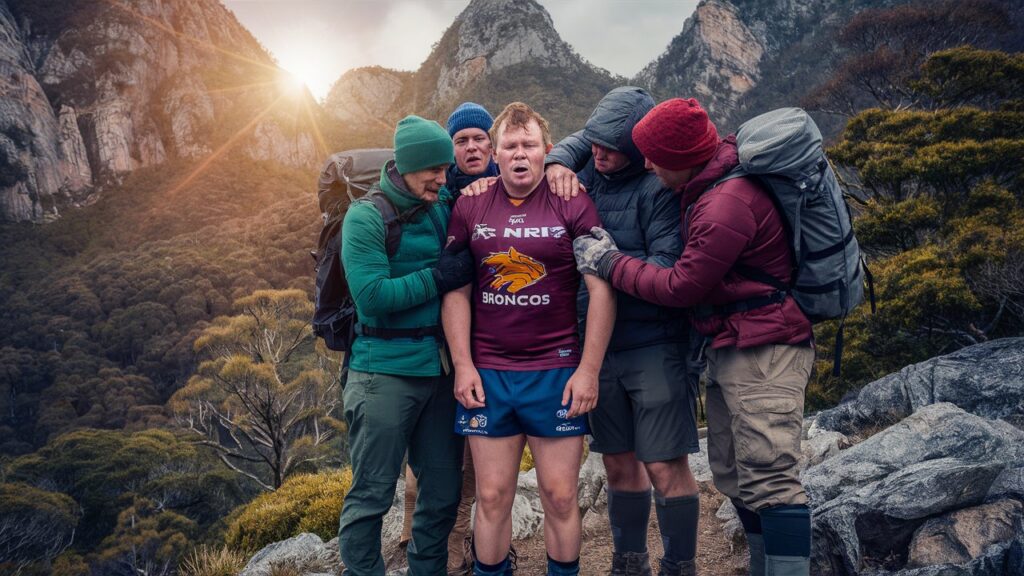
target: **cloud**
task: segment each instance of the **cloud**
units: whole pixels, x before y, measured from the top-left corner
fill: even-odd
[[[698,0],[587,0],[539,0],[551,15],[556,28],[563,39],[575,48],[577,52],[592,63],[620,75],[631,77],[664,52],[672,38],[679,34],[687,17],[694,12]]]

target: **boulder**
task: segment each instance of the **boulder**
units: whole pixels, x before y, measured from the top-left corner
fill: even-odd
[[[1002,500],[952,512],[948,514],[930,519],[924,523],[914,536],[909,549],[908,568],[947,564],[964,564],[982,556],[991,545],[1009,542],[1013,538],[1015,529],[1024,513],[1024,505],[1015,500]]]
[[[743,526],[739,518],[735,507],[729,498],[725,498],[716,513],[716,517],[723,522],[722,529],[733,551],[738,544],[745,542],[746,537]]]
[[[1024,432],[1004,422],[989,420],[968,413],[948,402],[926,407],[899,423],[817,465],[805,470],[802,478],[805,489],[816,506],[881,480],[913,464],[931,461],[942,458],[979,463],[1001,463],[1000,471],[1011,463],[1024,463]]]
[[[709,466],[707,440],[706,438],[701,438],[698,443],[700,450],[698,453],[690,454],[688,461],[692,472],[697,482],[712,482],[712,474]]]
[[[837,454],[842,450],[848,447],[853,443],[844,434],[835,431],[822,429],[818,424],[816,418],[805,420],[806,430],[806,439],[801,442],[801,457],[798,466],[802,470],[820,463],[826,459]]]
[[[823,574],[855,574],[880,559],[896,559],[890,563],[903,564],[914,532],[929,518],[982,503],[1005,470],[1019,468],[1024,462],[1024,433],[1004,422],[988,420],[968,413],[948,402],[924,407],[901,422],[805,471],[802,480],[809,496],[814,520],[813,562]]]
[[[601,454],[590,452],[581,467],[578,484],[578,502],[582,517],[586,517],[587,513],[598,505],[605,491],[607,476]],[[606,494],[604,498],[605,504],[607,500]]]
[[[816,424],[823,429],[838,431],[848,435],[858,434],[863,430],[897,422],[925,406],[943,402],[953,403],[968,412],[988,418],[1008,418],[1016,420],[1024,413],[1024,338],[1006,338],[980,344],[909,366],[869,384],[860,391],[855,399],[819,413]]]
[[[519,475],[517,491],[513,504],[512,517],[512,539],[518,539],[527,538],[537,533],[543,525],[543,510],[539,494],[535,468]]]
[[[238,576],[270,576],[284,566],[295,569],[302,574],[334,574],[340,564],[339,554],[337,546],[329,547],[315,534],[303,533],[289,539],[268,545],[253,556]]]
[[[1003,470],[993,483],[985,500],[994,500],[1002,498],[1015,498],[1019,500],[1024,500],[1024,466],[1019,467],[1008,467]]]

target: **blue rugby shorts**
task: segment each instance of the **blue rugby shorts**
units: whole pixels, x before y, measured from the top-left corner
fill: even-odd
[[[570,405],[562,406],[561,401],[565,385],[574,372],[576,368],[558,368],[549,370],[521,371],[479,369],[485,396],[485,407],[469,410],[458,403],[454,431],[464,436],[508,437],[523,434],[538,437],[568,437],[587,435],[590,430],[586,415],[570,418],[566,416]]]

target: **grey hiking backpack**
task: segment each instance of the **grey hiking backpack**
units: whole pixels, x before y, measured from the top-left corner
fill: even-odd
[[[811,117],[800,108],[780,108],[755,117],[741,125],[736,135],[740,165],[719,181],[745,176],[752,177],[768,191],[783,217],[789,236],[794,265],[791,282],[787,284],[763,271],[742,266],[735,268],[738,273],[751,279],[768,284],[791,295],[811,322],[833,319],[845,319],[851,310],[864,301],[866,280],[871,294],[871,305],[874,310],[873,283],[854,234],[850,212],[833,170],[823,151],[821,133]],[[836,337],[835,374],[839,372],[839,355],[842,345],[842,322]]]
[[[329,157],[320,174],[317,190],[323,225],[320,232],[316,250],[311,252],[315,265],[314,315],[312,322],[314,334],[323,339],[328,349],[347,352],[353,340],[356,318],[355,307],[350,294],[339,254],[341,246],[341,232],[344,216],[351,204],[362,199],[373,203],[381,214],[385,224],[385,243],[388,256],[393,256],[397,250],[401,232],[402,219],[391,202],[377,187],[381,169],[394,155],[392,149],[360,149],[335,153]]]

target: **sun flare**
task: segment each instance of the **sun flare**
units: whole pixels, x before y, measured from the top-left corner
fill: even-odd
[[[298,42],[289,49],[275,54],[280,67],[295,79],[304,89],[308,88],[317,100],[325,97],[333,78],[327,78],[332,74],[323,68],[322,63],[323,54],[315,47],[311,46],[307,47],[303,42]]]
[[[282,69],[279,73],[277,82],[282,93],[291,96],[298,96],[304,93],[307,89],[307,83],[304,79],[292,72]]]

